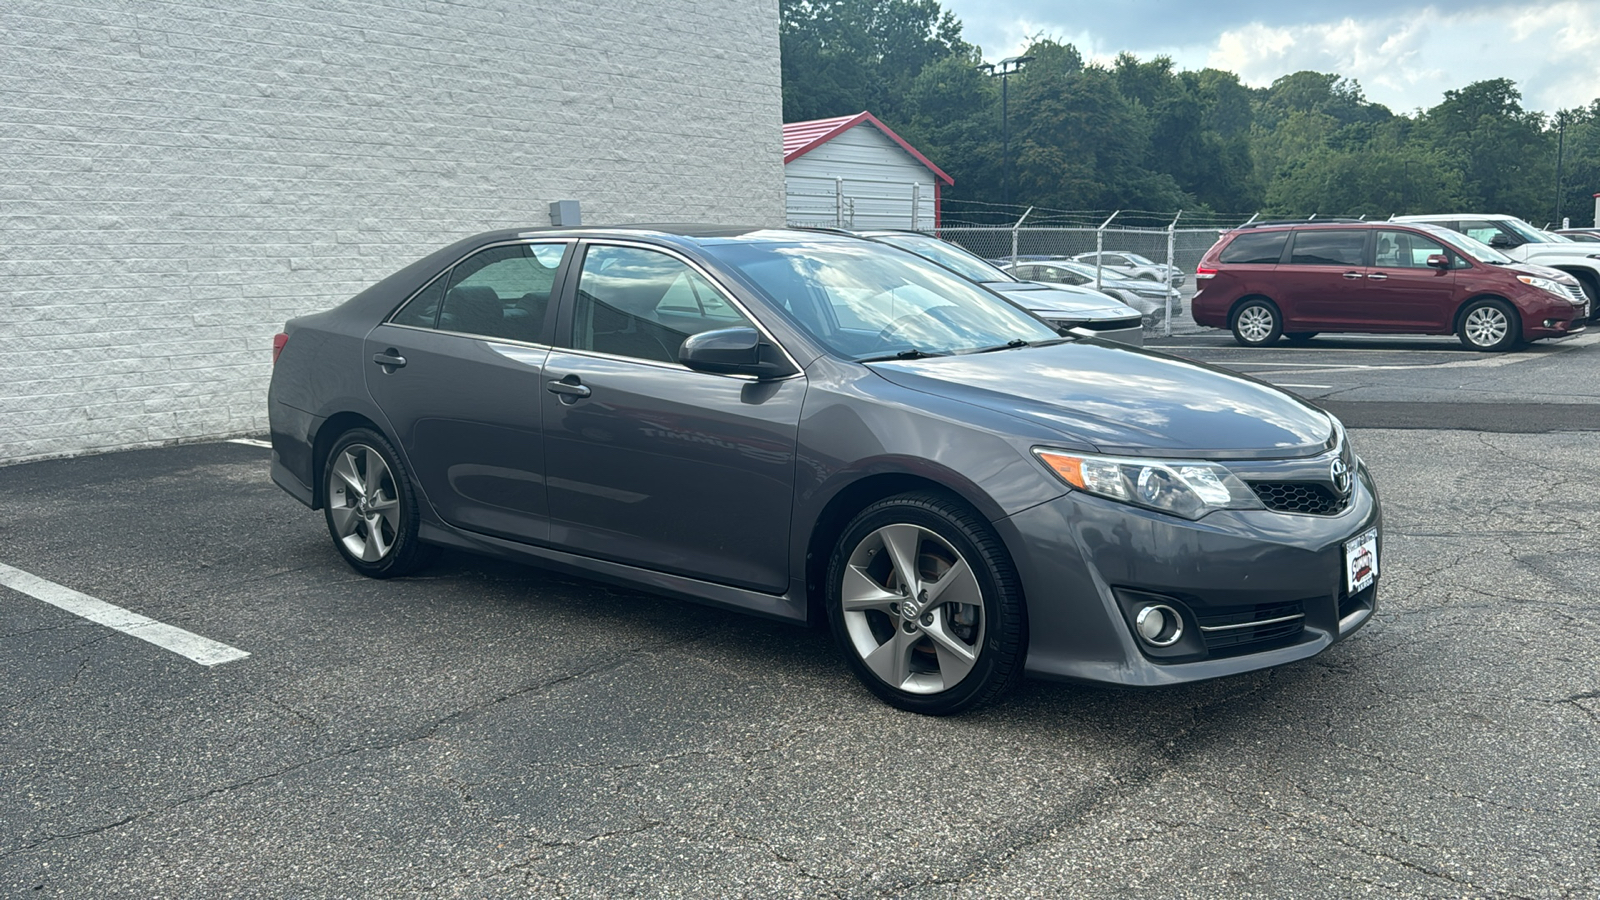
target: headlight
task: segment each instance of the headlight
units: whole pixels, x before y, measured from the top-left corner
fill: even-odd
[[[1552,280],[1535,276],[1523,275],[1517,275],[1517,279],[1526,284],[1566,298],[1570,297],[1561,285]]]
[[[1231,472],[1219,464],[1203,461],[1162,460],[1115,457],[1035,447],[1034,453],[1055,474],[1073,488],[1105,498],[1195,520],[1218,509],[1263,509],[1263,505],[1253,491]]]

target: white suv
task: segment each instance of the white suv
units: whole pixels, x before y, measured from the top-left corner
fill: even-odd
[[[1508,215],[1443,214],[1398,216],[1391,220],[1398,222],[1427,222],[1457,231],[1490,246],[1519,261],[1561,270],[1576,277],[1590,301],[1591,315],[1600,315],[1600,248],[1539,230],[1524,220]]]

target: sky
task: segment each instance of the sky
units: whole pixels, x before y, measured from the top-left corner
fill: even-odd
[[[1384,104],[1396,113],[1411,114],[1442,102],[1444,92],[1486,79],[1511,78],[1522,93],[1524,108],[1553,114],[1558,109],[1585,106],[1600,96],[1600,0],[1547,0],[1531,3],[1473,0],[1427,5],[1379,0],[1342,0],[1334,5],[1281,0],[940,0],[962,22],[964,39],[981,47],[990,63],[1022,52],[1031,37],[1043,36],[1074,45],[1087,60],[1108,63],[1125,50],[1144,60],[1160,55],[1170,56],[1178,69],[1219,68],[1237,73],[1247,86],[1264,87],[1280,76],[1307,69],[1356,79],[1368,100]]]

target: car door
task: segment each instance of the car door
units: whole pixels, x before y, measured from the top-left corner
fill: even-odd
[[[1369,305],[1374,316],[1380,316],[1397,330],[1444,333],[1452,330],[1455,305],[1456,275],[1453,268],[1430,268],[1426,262],[1431,255],[1443,255],[1452,259],[1458,258],[1441,243],[1420,233],[1402,229],[1376,231],[1373,264],[1366,273],[1367,285],[1362,303]]]
[[[1367,269],[1365,263],[1370,229],[1319,229],[1298,229],[1293,234],[1286,262],[1278,266],[1272,276],[1276,300],[1284,319],[1284,331],[1291,332],[1387,330],[1381,323],[1375,325],[1364,299]]]
[[[789,588],[789,539],[798,425],[806,384],[803,376],[771,381],[693,371],[676,362],[682,339],[696,332],[752,324],[744,311],[700,268],[665,248],[598,241],[584,248],[565,296],[555,342],[543,374],[544,435],[552,545],[583,555],[778,594]]]
[[[544,543],[549,533],[541,427],[542,373],[548,351],[552,293],[563,276],[568,242],[508,243],[480,250],[443,273],[366,337],[367,390],[383,413],[417,481],[436,512],[447,524],[521,542]]]

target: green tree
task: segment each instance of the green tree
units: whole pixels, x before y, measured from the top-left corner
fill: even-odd
[[[935,0],[780,0],[780,47],[785,121],[796,121],[850,114],[866,110],[886,121],[898,117],[911,84],[925,66],[944,57],[969,55],[973,49],[961,37],[961,24]]]
[[[1459,167],[1464,181],[1466,211],[1486,213],[1508,213],[1529,218],[1549,217],[1552,213],[1554,150],[1553,135],[1546,131],[1542,114],[1522,109],[1520,93],[1509,78],[1476,82],[1460,90],[1446,91],[1444,101],[1421,115],[1415,132]]]

